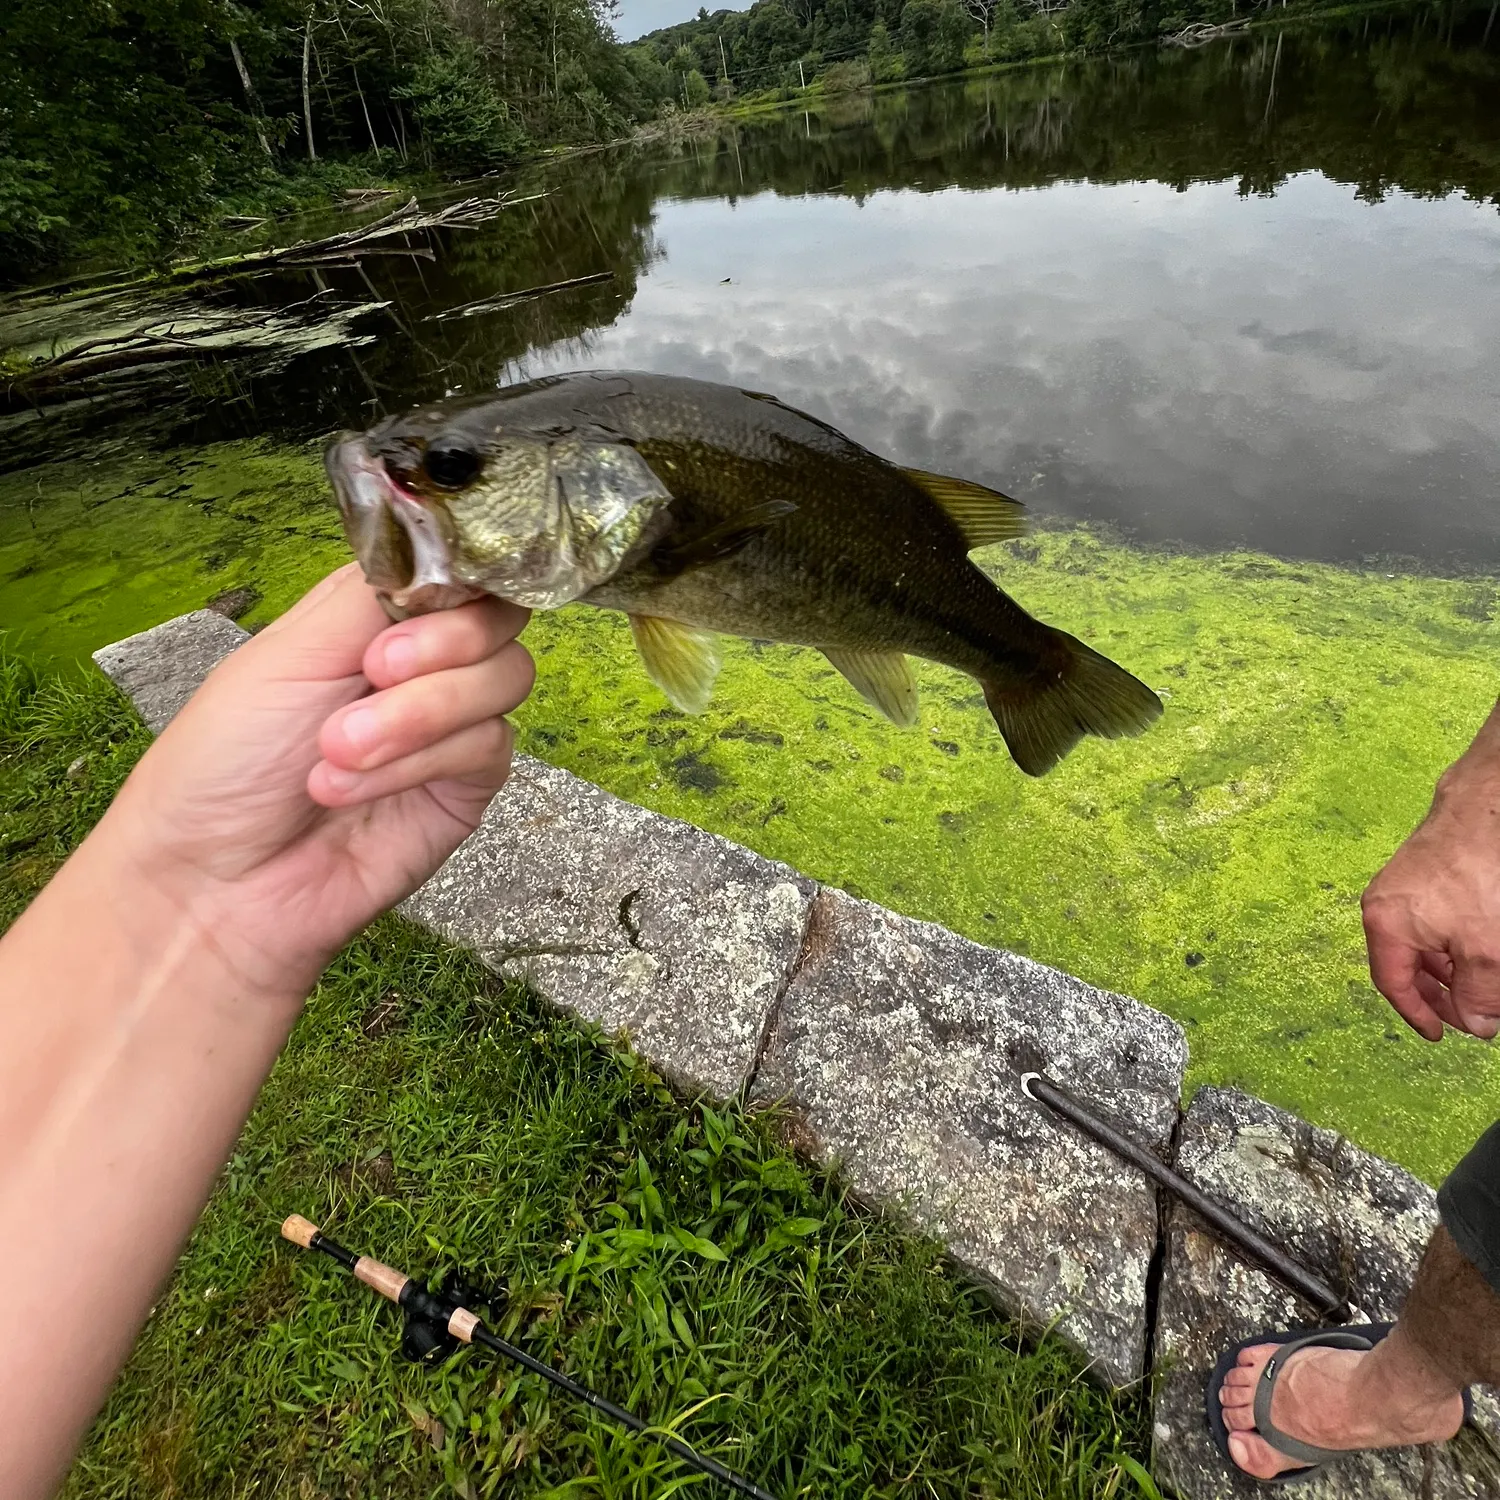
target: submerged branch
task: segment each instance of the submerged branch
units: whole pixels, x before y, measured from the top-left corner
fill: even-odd
[[[466,317],[502,310],[523,301],[578,287],[599,284],[613,280],[615,273],[610,270],[488,297],[426,316],[422,321],[427,322]]]
[[[96,394],[99,380],[163,365],[257,357],[276,366],[298,353],[333,342],[348,342],[355,320],[389,305],[386,301],[339,303],[324,294],[279,310],[209,315],[188,307],[169,319],[158,319],[121,334],[87,340],[45,359],[37,360],[0,383],[0,412],[13,412]]]

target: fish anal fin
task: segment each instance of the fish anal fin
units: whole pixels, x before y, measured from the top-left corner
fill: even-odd
[[[850,683],[864,700],[900,727],[910,727],[917,722],[918,689],[905,654],[894,651],[873,651],[825,648],[824,653],[828,660]]]
[[[1053,630],[1043,670],[1033,677],[1008,680],[981,680],[987,704],[1018,767],[1031,776],[1046,774],[1085,735],[1115,738],[1139,734],[1161,716],[1163,709],[1158,695],[1123,668],[1064,632]]]
[[[1023,535],[1026,529],[1025,509],[1021,503],[992,489],[970,481],[910,468],[901,471],[947,513],[964,534],[966,549],[970,550]]]
[[[679,622],[656,616],[630,614],[629,618],[634,640],[648,675],[676,707],[688,714],[699,714],[707,707],[720,666],[720,654],[716,635]]]

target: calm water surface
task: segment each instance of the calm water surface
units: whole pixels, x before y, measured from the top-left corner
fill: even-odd
[[[525,191],[547,193],[482,230],[443,235],[433,263],[384,258],[325,276],[337,296],[392,301],[361,325],[374,341],[302,356],[274,375],[238,371],[226,392],[151,398],[153,420],[197,440],[253,431],[304,437],[437,395],[580,366],[632,367],[729,380],[779,394],[901,462],[975,476],[1016,494],[1043,516],[1106,521],[1137,540],[1351,561],[1399,556],[1439,569],[1500,568],[1500,36],[1480,10],[1452,25],[1388,17],[1258,34],[1204,49],[1038,69],[841,101],[674,144],[601,152],[528,174]],[[481,297],[605,270],[614,280],[470,317],[435,316]],[[277,304],[309,296],[307,272],[265,278],[219,297]],[[69,441],[67,422],[52,422],[51,451]]]

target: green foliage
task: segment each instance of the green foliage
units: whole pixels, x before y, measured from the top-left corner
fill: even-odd
[[[308,1214],[348,1244],[418,1272],[458,1268],[510,1295],[497,1320],[504,1336],[781,1493],[854,1497],[1015,1497],[1019,1500],[1105,1500],[1122,1495],[1147,1448],[1143,1403],[1102,1393],[1056,1343],[1031,1348],[945,1268],[936,1246],[910,1239],[847,1201],[836,1182],[800,1163],[780,1142],[774,1118],[679,1101],[636,1060],[434,941],[389,918],[350,945],[321,980],[63,1493],[71,1497],[365,1494],[407,1500],[443,1493],[622,1500],[673,1493],[689,1476],[649,1438],[630,1438],[513,1368],[467,1352],[434,1373],[396,1361],[397,1323],[389,1308],[331,1265],[281,1244],[275,1227],[288,1212]],[[47,676],[0,652],[0,923],[9,922],[96,818],[149,737],[98,674]]]
[[[59,253],[81,235],[107,234],[123,244],[152,244],[160,233],[176,233],[210,205],[225,163],[232,160],[245,138],[249,121],[206,80],[221,17],[211,0],[87,0],[61,7],[44,0],[11,0],[0,36],[0,266],[13,274]]]
[[[12,252],[30,256],[38,254],[52,236],[68,228],[68,219],[59,211],[61,199],[51,179],[48,164],[45,160],[0,156],[0,248],[8,247]]]
[[[41,264],[86,249],[156,257],[225,206],[272,211],[301,200],[315,173],[332,161],[384,179],[415,166],[485,167],[513,156],[529,140],[593,140],[616,136],[677,91],[659,72],[640,68],[617,46],[590,0],[519,0],[504,7],[451,0],[249,0],[232,6],[211,0],[88,0],[62,7],[45,0],[13,0],[0,33],[0,282],[17,280]]]
[[[892,81],[901,77],[904,65],[900,50],[893,43],[884,21],[877,21],[870,31],[868,47],[868,64],[874,82]]]
[[[137,717],[97,671],[78,667],[41,673],[4,638],[0,636],[0,932],[10,925],[101,815],[150,738]]]
[[[968,17],[955,0],[906,0],[901,13],[900,34],[906,77],[921,77],[955,71],[963,65],[964,48],[971,29]]]
[[[819,81],[824,92],[828,94],[848,93],[869,87],[871,80],[871,65],[867,59],[835,64],[821,73]]]
[[[409,101],[434,165],[459,167],[492,165],[515,154],[525,142],[523,134],[487,70],[475,44],[460,37],[422,58],[412,72],[410,81],[394,91],[397,98]]]

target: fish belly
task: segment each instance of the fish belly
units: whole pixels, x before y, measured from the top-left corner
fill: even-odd
[[[774,571],[734,559],[666,580],[637,573],[622,575],[593,590],[584,601],[636,615],[653,616],[720,633],[826,649],[902,652],[945,664],[976,676],[997,666],[996,653],[984,639],[990,632],[952,607],[961,600],[949,597],[944,619],[931,616],[916,591],[890,580],[861,581],[852,570],[792,568]],[[977,570],[972,570],[984,591],[1006,598]],[[959,596],[971,592],[971,581],[963,577],[949,593]],[[1018,642],[1001,657],[1027,655]],[[1035,623],[1012,606],[1021,621]]]

